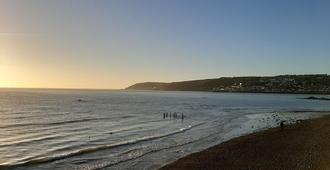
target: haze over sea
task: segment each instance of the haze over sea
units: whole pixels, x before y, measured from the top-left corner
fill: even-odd
[[[122,90],[105,91],[97,90],[56,90],[34,89],[0,89],[0,169],[106,169],[156,169],[164,165],[188,154],[199,151],[237,136],[276,126],[281,121],[286,119],[288,124],[301,119],[317,117],[328,114],[330,106],[328,101],[307,100],[301,99],[307,95],[274,94],[225,93],[195,92],[126,91]],[[165,112],[184,114],[184,119],[163,118]]]

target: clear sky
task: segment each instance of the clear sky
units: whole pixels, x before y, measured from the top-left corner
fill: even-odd
[[[0,0],[0,87],[89,88],[124,88],[137,82],[152,81],[162,81],[166,82],[227,76],[272,75],[285,74],[302,74],[323,73],[330,74],[330,0],[320,0],[106,0]]]

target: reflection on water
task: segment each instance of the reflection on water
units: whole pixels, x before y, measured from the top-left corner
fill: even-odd
[[[15,169],[70,169],[75,168],[80,169],[84,168],[91,169],[103,168],[108,169],[127,169],[132,166],[136,169],[155,169],[184,155],[201,150],[233,137],[269,127],[277,126],[278,121],[285,120],[293,122],[297,119],[304,119],[326,114],[330,109],[329,101],[314,101],[298,99],[305,95],[257,94],[185,92],[115,91],[26,90],[1,89],[0,94],[0,165],[4,167],[11,167]],[[184,115],[184,119],[180,116]]]

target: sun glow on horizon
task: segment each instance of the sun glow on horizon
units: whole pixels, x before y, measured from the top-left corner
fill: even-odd
[[[187,0],[173,1],[155,1],[151,0],[131,1],[68,1],[64,0],[52,1],[37,1],[1,0],[0,5],[0,87],[33,88],[122,89],[136,83],[143,82],[169,82],[213,78],[225,76],[254,76],[292,74],[315,74],[319,73],[330,74],[329,40],[330,20],[330,1],[306,1],[302,3],[295,1],[250,1],[240,0],[234,3],[230,0],[216,1],[192,1]]]

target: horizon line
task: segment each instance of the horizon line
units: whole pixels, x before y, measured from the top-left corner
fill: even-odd
[[[65,87],[0,87],[0,89],[21,89],[40,90],[97,90],[101,91],[120,90],[127,90],[126,88],[139,83],[168,83],[183,82],[190,81],[207,80],[211,79],[228,78],[248,77],[267,77],[286,76],[316,76],[318,75],[329,76],[330,74],[326,73],[320,73],[316,74],[311,73],[313,74],[281,74],[273,75],[255,76],[251,75],[243,76],[224,76],[212,78],[204,78],[187,80],[173,81],[169,82],[153,81],[148,81],[136,82],[126,87],[122,88],[88,88],[90,87],[83,88]]]
[[[61,87],[0,87],[0,89],[20,89],[25,90],[23,89],[30,90],[87,90],[85,91],[92,90],[106,91],[117,90],[125,90],[125,88],[117,88],[119,89],[111,88],[113,89],[107,88],[75,88],[69,87],[71,88]]]

